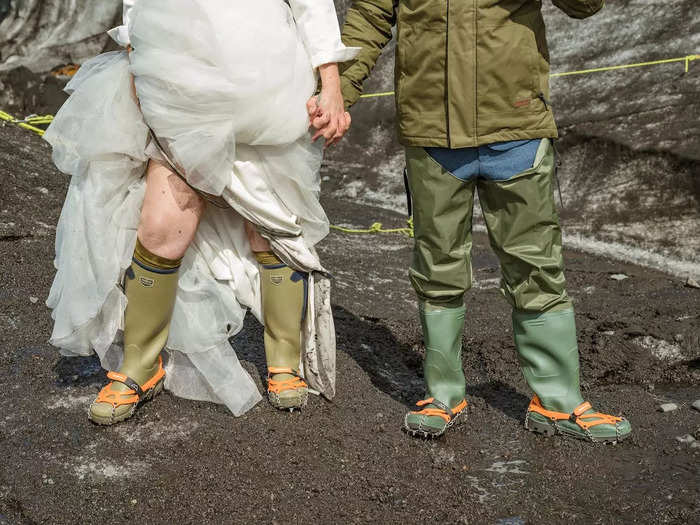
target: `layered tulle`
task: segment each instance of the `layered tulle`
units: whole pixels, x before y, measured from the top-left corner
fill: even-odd
[[[218,195],[228,183],[230,168],[236,157],[236,144],[263,145],[279,145],[292,143],[306,132],[308,125],[305,104],[315,89],[315,77],[303,43],[297,36],[296,27],[288,6],[279,0],[258,0],[251,2],[172,0],[150,0],[135,4],[130,35],[134,50],[131,57],[132,71],[136,77],[136,87],[144,116],[157,135],[166,142],[176,161],[183,167],[191,184],[206,192]],[[192,128],[192,122],[199,122],[199,127]]]
[[[235,415],[245,412],[261,398],[254,382],[240,364],[228,339],[241,329],[247,308],[260,318],[259,272],[245,235],[243,217],[254,222],[285,261],[310,274],[309,313],[303,327],[303,366],[312,385],[331,398],[335,387],[335,344],[327,281],[313,246],[328,233],[328,221],[318,201],[321,150],[308,139],[305,103],[314,88],[313,70],[285,3],[274,0],[254,2],[151,0],[136,5],[130,34],[135,50],[129,58],[126,52],[106,53],[85,64],[66,88],[71,94],[44,137],[52,144],[55,164],[72,178],[56,233],[56,276],[47,302],[55,321],[51,342],[68,355],[88,355],[96,350],[106,369],[118,369],[121,356],[121,333],[126,300],[120,284],[132,257],[145,186],[143,175],[149,158],[160,158],[148,134],[150,126],[186,174],[189,183],[209,193],[221,195],[232,207],[225,209],[209,206],[182,264],[175,307],[167,346],[166,388],[183,397],[225,403]],[[139,106],[131,91],[130,72],[135,75]],[[266,49],[259,49],[262,36]]]

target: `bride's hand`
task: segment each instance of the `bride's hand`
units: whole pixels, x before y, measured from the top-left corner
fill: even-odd
[[[325,148],[337,143],[344,135],[350,127],[351,121],[349,113],[345,111],[344,103],[340,87],[340,82],[337,64],[324,64],[319,67],[322,83],[322,89],[320,95],[311,99],[307,104],[311,125],[318,130],[311,140],[315,141],[322,136],[326,139]]]

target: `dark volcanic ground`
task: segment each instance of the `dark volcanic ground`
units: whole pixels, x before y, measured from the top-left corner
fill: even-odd
[[[419,523],[690,523],[699,520],[699,448],[675,439],[690,434],[700,439],[700,413],[689,406],[700,394],[700,291],[662,273],[575,252],[567,252],[569,288],[577,303],[584,395],[600,408],[627,415],[636,430],[631,440],[612,447],[528,434],[521,423],[529,394],[518,368],[510,332],[508,307],[497,291],[498,267],[483,235],[476,235],[474,250],[475,288],[469,293],[464,358],[470,406],[466,420],[444,438],[433,442],[413,440],[398,430],[405,410],[422,395],[420,328],[406,275],[411,239],[398,235],[353,236],[333,232],[321,246],[322,256],[336,277],[334,299],[338,339],[338,395],[333,404],[314,397],[303,414],[279,413],[263,402],[242,418],[235,418],[222,406],[178,399],[166,393],[147,405],[130,422],[106,429],[89,423],[85,410],[105,379],[95,358],[62,358],[47,344],[52,320],[43,303],[52,280],[53,234],[68,179],[51,166],[48,146],[32,134],[7,125],[0,128],[0,253],[3,263],[0,286],[0,524],[145,522],[152,523]],[[391,212],[337,200],[324,202],[334,224],[365,226],[378,219],[388,226],[402,226],[403,218]],[[263,371],[261,328],[252,318],[237,342],[248,342],[243,360],[257,379]],[[657,407],[668,400],[678,403],[679,410],[662,414]]]

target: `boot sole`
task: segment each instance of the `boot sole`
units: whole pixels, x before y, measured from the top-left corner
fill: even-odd
[[[587,435],[573,432],[558,427],[553,424],[535,421],[530,419],[528,414],[526,417],[524,426],[528,431],[540,434],[548,437],[552,437],[558,434],[567,437],[595,443],[618,443],[628,438],[631,433],[614,437],[595,437],[591,434]]]
[[[427,440],[436,439],[444,435],[448,429],[454,425],[460,417],[466,418],[466,409],[461,411],[452,418],[440,432],[433,432],[417,429],[410,428],[407,424],[405,415],[403,429],[408,435],[414,438],[424,439]]]
[[[130,410],[119,416],[115,416],[113,411],[112,416],[108,418],[93,415],[91,411],[88,411],[88,419],[94,423],[101,426],[110,426],[125,421],[133,416],[141,405],[153,399],[157,395],[162,392],[165,378],[163,377],[160,381],[145,393],[144,397],[137,403],[132,405]]]
[[[282,411],[290,411],[288,412],[300,411],[307,406],[308,398],[308,389],[304,393],[294,398],[281,398],[276,394],[272,392],[268,392],[268,402],[275,408]]]

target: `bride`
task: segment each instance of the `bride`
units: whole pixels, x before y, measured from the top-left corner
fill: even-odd
[[[45,134],[58,168],[72,177],[56,232],[56,276],[47,302],[55,322],[51,341],[65,356],[98,354],[110,380],[91,405],[89,415],[95,423],[110,425],[131,417],[139,405],[165,388],[182,397],[223,403],[237,416],[254,406],[261,398],[255,383],[239,362],[229,339],[241,329],[247,309],[264,323],[268,399],[278,409],[304,407],[311,387],[330,399],[335,394],[335,340],[327,274],[313,247],[328,233],[328,221],[319,201],[322,136],[327,147],[341,138],[351,123],[341,96],[337,63],[354,58],[359,50],[342,46],[333,0],[254,0],[124,0],[124,25],[109,32],[127,50],[103,54],[86,63],[66,88],[71,95]],[[319,131],[311,138],[307,106]],[[319,75],[323,84],[318,99],[313,96]]]

